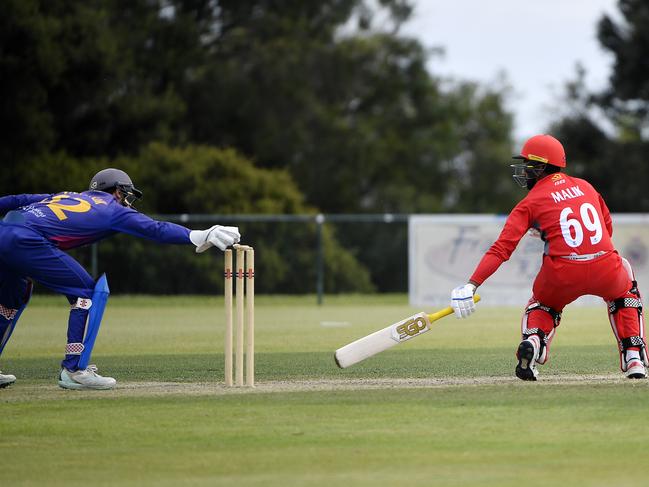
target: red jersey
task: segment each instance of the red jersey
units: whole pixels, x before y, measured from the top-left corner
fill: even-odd
[[[544,254],[551,256],[585,255],[615,250],[611,240],[612,228],[610,213],[602,197],[587,181],[560,173],[554,173],[540,179],[529,192],[525,198],[516,205],[508,217],[498,239],[485,254],[470,279],[479,285],[495,272],[504,261],[508,260],[519,242],[529,229],[535,229],[539,231],[545,244]]]

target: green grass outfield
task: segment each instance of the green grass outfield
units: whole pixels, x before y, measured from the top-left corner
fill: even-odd
[[[519,339],[519,309],[492,309],[481,304],[477,314],[463,322],[450,317],[438,321],[431,332],[344,371],[334,366],[334,349],[418,311],[407,306],[405,295],[327,297],[324,307],[315,306],[315,297],[256,297],[256,389],[226,389],[223,384],[223,300],[191,297],[148,298],[111,297],[93,358],[102,373],[119,379],[115,391],[67,391],[57,388],[55,380],[65,341],[67,307],[62,299],[36,296],[22,318],[0,362],[0,368],[19,377],[16,385],[0,391],[0,484],[4,486],[181,486],[185,485],[280,486],[370,485],[427,486],[618,486],[647,485],[649,470],[646,451],[649,434],[649,381],[628,381],[620,375],[615,343],[603,308],[568,307],[553,345],[551,362],[542,368],[539,383],[524,383],[513,378],[514,352]]]

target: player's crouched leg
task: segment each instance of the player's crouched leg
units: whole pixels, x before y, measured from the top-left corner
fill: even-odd
[[[519,379],[529,381],[537,381],[538,372],[536,365],[540,349],[539,344],[539,340],[531,338],[521,341],[517,350],[516,355],[518,362],[516,366],[515,373]],[[539,338],[536,336],[533,338]]]
[[[58,385],[63,388],[76,390],[87,389],[103,390],[115,388],[116,380],[111,377],[105,377],[98,374],[96,365],[87,365],[98,330],[105,302],[101,303],[94,293],[93,299],[85,298],[70,299],[71,303],[71,308],[68,329],[68,342],[66,346],[66,353],[59,376]],[[100,313],[89,314],[89,309],[99,306],[103,307]],[[84,330],[86,337],[84,341]]]
[[[610,323],[617,340],[620,354],[620,366],[626,377],[632,379],[642,379],[647,377],[647,367],[649,363],[646,342],[644,335],[644,326],[642,302],[634,280],[631,289],[623,296],[607,303]]]
[[[532,299],[528,304],[522,319],[522,339],[516,352],[517,364],[514,372],[519,379],[527,381],[536,381],[538,376],[537,365],[545,364],[548,358],[549,346],[554,335],[556,326],[560,323],[561,313],[539,303]]]
[[[6,273],[0,285],[0,355],[1,355],[22,313],[28,304],[31,297],[33,286],[31,281],[21,277],[17,277],[8,279]],[[9,374],[3,374],[0,370],[0,388],[4,388],[16,382],[16,376]]]

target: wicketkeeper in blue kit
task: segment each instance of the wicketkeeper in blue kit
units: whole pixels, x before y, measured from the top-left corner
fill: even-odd
[[[169,244],[194,244],[197,252],[202,252],[213,246],[223,249],[240,241],[240,235],[237,227],[215,225],[206,230],[191,230],[183,226],[168,222],[156,221],[136,211],[132,206],[142,195],[125,171],[108,167],[92,177],[89,190],[80,193],[66,192],[55,194],[28,194],[0,197],[0,214],[7,213],[0,225],[0,356],[30,298],[33,280],[66,297],[71,305],[68,324],[67,343],[58,382],[63,389],[112,389],[116,383],[115,378],[99,376],[95,365],[86,365],[95,339],[88,334],[96,335],[105,302],[101,297],[107,290],[105,277],[96,282],[81,265],[64,251],[95,242],[119,232]],[[15,382],[16,376],[0,373],[0,389]]]

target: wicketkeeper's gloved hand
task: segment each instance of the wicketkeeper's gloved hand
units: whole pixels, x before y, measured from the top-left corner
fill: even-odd
[[[196,230],[190,231],[189,237],[192,243],[197,247],[195,252],[199,253],[203,252],[214,245],[223,251],[228,247],[239,242],[241,237],[238,228],[239,227],[215,225],[206,230]]]
[[[466,318],[475,311],[476,305],[474,301],[474,296],[476,288],[474,284],[468,283],[452,290],[451,297],[451,306],[455,312],[456,318]]]

